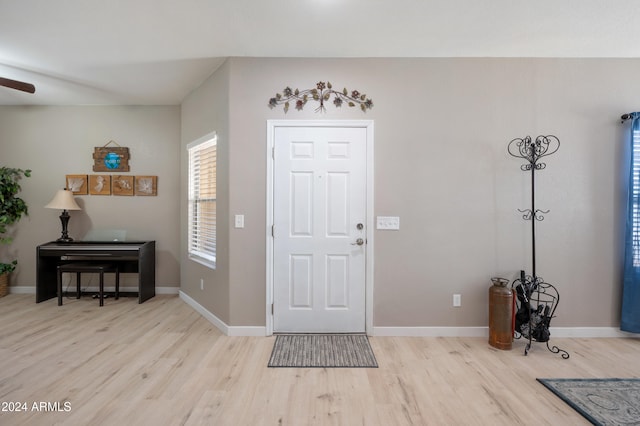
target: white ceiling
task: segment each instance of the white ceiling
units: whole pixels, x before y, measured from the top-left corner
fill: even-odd
[[[640,57],[640,1],[634,0],[216,0],[0,0],[0,76],[33,83],[37,93],[30,94],[0,87],[0,105],[177,105],[229,56],[278,57]]]

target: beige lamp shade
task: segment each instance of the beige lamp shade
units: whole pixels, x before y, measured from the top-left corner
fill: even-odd
[[[58,190],[54,197],[45,207],[46,208],[61,210],[81,210],[81,208],[76,202],[71,191],[65,190]]]

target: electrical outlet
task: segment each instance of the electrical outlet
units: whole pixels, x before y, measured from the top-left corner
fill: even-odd
[[[453,306],[456,307],[461,307],[461,294],[453,294]]]
[[[244,228],[244,215],[243,215],[237,214],[239,215],[235,215],[235,228]]]
[[[204,281],[202,277],[200,280],[200,289],[203,290],[204,288]]]

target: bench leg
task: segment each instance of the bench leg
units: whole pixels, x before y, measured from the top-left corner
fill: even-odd
[[[80,299],[81,289],[81,273],[77,272],[79,273],[76,273],[77,289],[77,299]]]
[[[115,299],[118,300],[119,298],[119,271],[120,270],[116,269],[115,276]]]
[[[62,273],[59,269],[57,272],[57,290],[58,302],[58,306],[60,306],[63,304],[62,297]]]
[[[102,271],[100,272],[99,283],[99,306],[104,306],[104,272]]]

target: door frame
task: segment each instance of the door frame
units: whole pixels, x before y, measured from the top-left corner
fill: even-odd
[[[274,177],[275,167],[273,155],[275,143],[275,132],[277,127],[331,127],[362,128],[366,129],[366,230],[365,238],[367,242],[365,246],[365,330],[368,336],[373,333],[373,294],[374,260],[374,216],[373,212],[374,202],[374,124],[373,120],[267,120],[267,133],[266,156],[267,160],[266,232],[266,335],[270,337],[273,333],[274,268],[274,238],[272,234],[272,227],[274,223],[273,209],[274,205]]]

